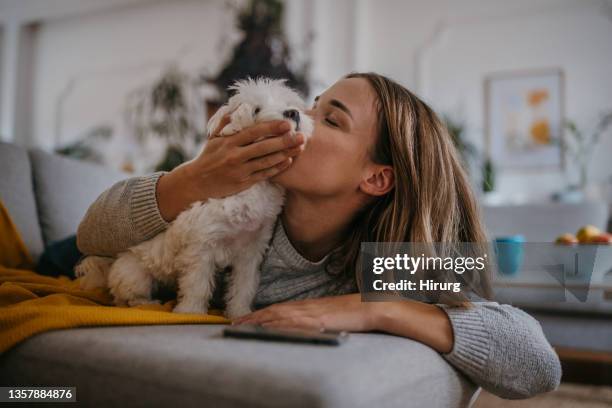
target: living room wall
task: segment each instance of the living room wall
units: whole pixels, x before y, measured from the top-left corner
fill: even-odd
[[[477,146],[483,145],[483,79],[490,72],[548,67],[564,69],[566,82],[566,116],[587,127],[602,109],[612,109],[612,84],[607,73],[612,72],[612,14],[609,0],[518,0],[511,2],[499,0],[334,0],[288,0],[285,24],[290,40],[312,58],[313,97],[345,72],[353,70],[373,70],[389,75],[422,96],[441,112],[463,116],[471,130],[468,135]],[[110,124],[122,135],[124,101],[128,92],[153,80],[172,62],[191,72],[207,66],[213,74],[221,65],[237,36],[233,29],[233,16],[223,0],[194,1],[115,0],[108,7],[48,18],[40,17],[32,38],[32,84],[30,108],[22,107],[27,113],[22,122],[29,122],[28,139],[16,142],[41,146],[47,149],[72,141],[97,125]],[[499,174],[497,186],[500,193],[514,200],[541,198],[575,180],[575,170],[570,168],[565,171],[552,171],[544,173],[506,172]],[[595,153],[590,168],[593,181],[606,182],[612,174],[607,158],[612,152],[612,138],[607,135]],[[300,47],[308,33],[314,33],[314,39],[308,48]]]
[[[409,1],[385,1],[385,7],[376,7],[374,2],[368,3],[372,24],[368,25],[367,68],[388,73],[419,93],[439,111],[462,117],[470,129],[468,135],[480,148],[484,148],[484,78],[491,73],[546,68],[561,68],[565,78],[565,115],[584,129],[591,128],[603,110],[612,111],[612,82],[608,79],[612,68],[612,9],[609,2],[593,1],[546,0],[505,2],[485,0],[454,1],[436,0],[427,2]],[[516,201],[544,198],[552,192],[564,187],[568,181],[577,182],[576,168],[570,162],[565,171],[504,171],[498,175],[497,190]],[[589,167],[590,179],[595,182],[609,183],[612,173],[609,158],[612,153],[612,135],[609,131],[596,149]]]
[[[156,79],[169,65],[174,64],[185,70],[208,68],[215,73],[222,62],[218,48],[223,40],[231,41],[232,16],[222,2],[180,1],[176,2],[158,2],[83,16],[78,18],[66,18],[52,21],[40,27],[36,49],[34,124],[35,143],[48,148],[70,142],[95,125],[108,124],[114,126],[116,134],[122,134],[124,103],[128,93]]]

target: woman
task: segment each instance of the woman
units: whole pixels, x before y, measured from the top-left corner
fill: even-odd
[[[492,302],[477,302],[468,307],[453,307],[410,300],[387,302],[362,302],[354,276],[361,241],[393,242],[482,242],[486,240],[474,197],[447,132],[433,111],[417,97],[398,84],[378,74],[349,74],[321,94],[309,113],[316,123],[313,137],[304,148],[302,135],[292,139],[282,121],[257,124],[229,138],[212,138],[199,157],[168,173],[134,178],[118,183],[100,196],[90,209],[79,227],[77,244],[84,254],[112,256],[164,230],[171,221],[194,201],[234,194],[260,180],[269,179],[287,188],[287,198],[261,269],[261,284],[255,300],[255,312],[235,320],[233,324],[254,323],[277,327],[307,327],[354,331],[381,331],[419,341],[435,349],[451,364],[480,386],[502,397],[521,398],[555,389],[560,382],[561,370],[558,358],[544,336],[537,321],[517,308]],[[261,136],[271,136],[256,143]]]

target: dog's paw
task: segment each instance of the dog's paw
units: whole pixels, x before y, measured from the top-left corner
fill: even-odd
[[[75,277],[78,278],[86,276],[87,272],[87,269],[84,267],[83,262],[81,262],[75,266],[74,271]]]
[[[74,269],[75,277],[80,278],[79,283],[80,288],[84,290],[91,290],[99,288],[105,288],[107,285],[107,276],[108,270],[113,261],[113,258],[107,258],[91,256],[88,256],[76,265]]]
[[[172,311],[176,313],[197,314],[208,314],[208,309],[201,305],[197,305],[191,302],[180,301]]]
[[[106,280],[102,277],[98,276],[95,274],[88,274],[82,273],[79,281],[79,285],[80,289],[88,291],[93,290],[100,288],[104,288],[106,285]]]

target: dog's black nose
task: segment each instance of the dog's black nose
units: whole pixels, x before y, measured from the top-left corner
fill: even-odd
[[[293,120],[296,124],[296,126],[299,126],[300,120],[300,115],[298,110],[294,109],[284,110],[283,115],[284,117]]]

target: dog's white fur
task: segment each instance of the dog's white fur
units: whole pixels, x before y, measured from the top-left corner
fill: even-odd
[[[137,305],[157,302],[150,297],[156,281],[168,285],[176,285],[178,289],[178,302],[173,311],[183,313],[206,313],[214,290],[215,272],[231,265],[232,270],[225,296],[227,317],[233,318],[249,313],[259,282],[259,267],[271,238],[275,221],[283,206],[284,190],[279,186],[267,181],[262,181],[235,195],[196,203],[177,217],[164,232],[120,254],[115,261],[99,257],[86,257],[76,268],[76,274],[81,277],[81,287],[88,289],[107,285],[117,305]],[[308,139],[313,129],[312,120],[304,113],[305,105],[302,99],[281,80],[249,80],[237,82],[232,88],[237,92],[208,122],[209,135],[218,127],[224,115],[230,114],[231,121],[220,131],[220,136],[227,137],[257,122],[276,120],[289,120],[292,134],[300,130]],[[287,119],[289,109],[299,114],[298,120]]]

